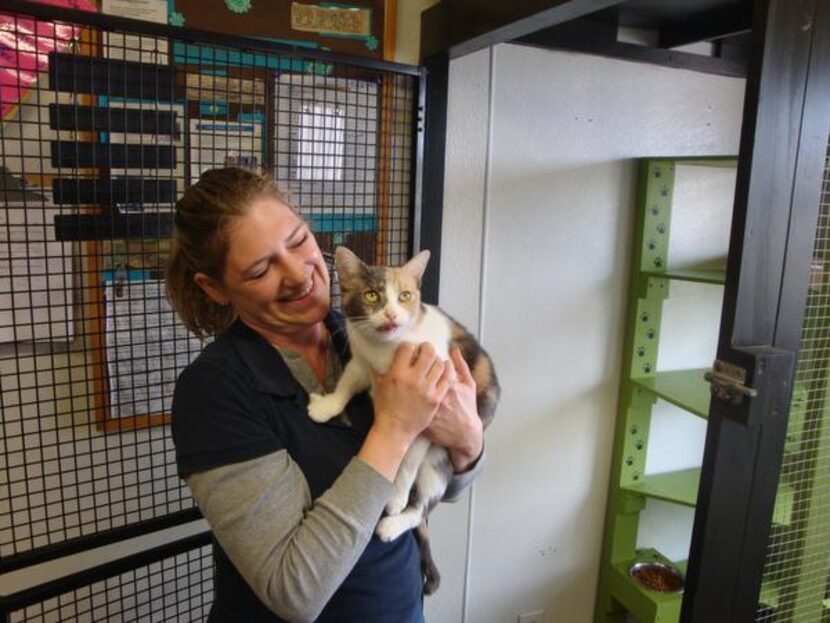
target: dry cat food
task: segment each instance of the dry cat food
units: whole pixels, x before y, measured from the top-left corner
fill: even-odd
[[[679,571],[668,565],[658,562],[639,562],[631,566],[630,572],[633,579],[642,586],[648,589],[661,592],[676,592],[682,590],[684,586],[684,581],[682,576]]]

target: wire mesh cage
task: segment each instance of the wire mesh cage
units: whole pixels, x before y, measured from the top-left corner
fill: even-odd
[[[20,13],[0,12],[6,47],[0,58],[2,118],[0,149],[0,401],[3,431],[0,464],[0,570],[13,568],[32,555],[49,555],[69,543],[103,539],[195,518],[196,510],[175,468],[168,411],[176,376],[205,345],[184,329],[166,299],[162,277],[172,231],[175,200],[208,168],[242,166],[273,176],[312,227],[325,254],[345,244],[371,263],[400,264],[410,253],[413,221],[419,75],[416,69],[228,37],[213,37],[165,26],[125,26],[129,21],[43,7]]]
[[[142,562],[124,559],[125,570],[108,573],[103,569],[68,589],[55,585],[34,595],[22,597],[2,612],[9,623],[87,623],[106,622],[111,623],[173,621],[182,623],[202,621],[206,619],[213,601],[213,586],[214,568],[208,533],[169,544],[161,549],[168,549],[169,553],[151,556],[152,560]]]
[[[756,621],[767,623],[825,623],[830,621],[830,272],[830,145],[828,150],[816,231],[806,309],[786,437],[781,477],[779,483],[759,605]]]

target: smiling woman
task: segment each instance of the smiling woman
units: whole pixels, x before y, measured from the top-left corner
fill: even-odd
[[[219,281],[224,273],[229,244],[228,224],[245,215],[254,201],[269,198],[287,206],[286,200],[272,181],[240,168],[207,170],[176,204],[175,223],[175,236],[166,266],[167,295],[186,327],[198,336],[203,338],[221,332],[230,326],[236,316],[234,308],[213,299],[194,279],[195,274],[203,274]]]
[[[267,195],[258,199],[249,207],[244,219],[236,219],[226,228],[230,240],[244,240],[246,244],[231,244],[228,248],[223,272],[219,278],[200,271],[194,275],[194,280],[215,303],[235,309],[240,319],[274,344],[288,346],[311,327],[319,326],[329,310],[329,276],[319,248],[306,223],[280,199]]]
[[[423,579],[419,551],[411,530],[386,543],[373,535],[402,460],[420,433],[439,425],[449,447],[481,447],[481,439],[470,434],[469,421],[476,416],[474,401],[464,406],[443,398],[450,396],[449,367],[431,347],[400,346],[389,372],[376,378],[374,402],[365,393],[354,397],[338,418],[321,425],[306,417],[309,393],[333,390],[350,353],[341,316],[330,309],[329,275],[313,233],[270,180],[240,168],[206,171],[177,203],[175,239],[167,269],[167,294],[187,327],[199,336],[216,335],[216,339],[185,369],[177,381],[172,408],[172,429],[178,469],[215,534],[215,600],[208,621],[285,621],[421,623]],[[451,482],[447,498],[457,494],[476,475],[480,461]]]

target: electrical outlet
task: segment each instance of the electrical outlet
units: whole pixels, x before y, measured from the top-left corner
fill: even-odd
[[[536,611],[524,613],[519,615],[517,619],[518,623],[543,623],[543,616],[544,614],[542,610],[538,610]]]

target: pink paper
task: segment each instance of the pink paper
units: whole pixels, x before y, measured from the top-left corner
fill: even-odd
[[[24,16],[0,13],[0,114],[4,117],[22,101],[30,89],[37,81],[41,73],[47,70],[49,53],[64,49],[80,33],[81,27],[68,24],[37,20]],[[97,10],[94,4],[85,0],[39,0],[44,4],[79,9],[92,12]]]

